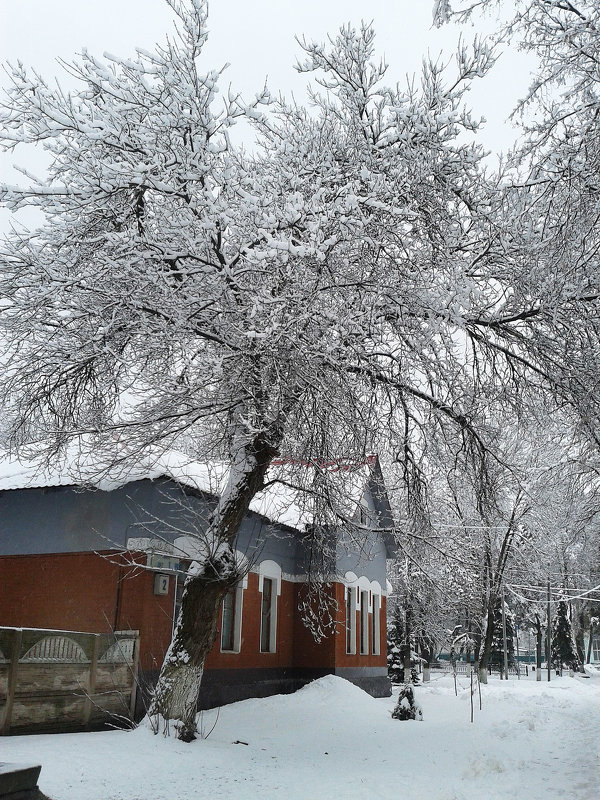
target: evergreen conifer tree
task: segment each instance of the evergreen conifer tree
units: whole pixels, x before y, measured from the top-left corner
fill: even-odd
[[[387,633],[387,654],[388,674],[392,683],[403,683],[404,678],[402,652],[404,637],[404,624],[400,607],[396,606],[393,613]]]
[[[495,606],[493,620],[494,632],[491,651],[490,666],[497,666],[501,673],[504,666],[503,637],[502,612],[502,600],[499,598]],[[514,649],[515,625],[513,615],[505,602],[506,632],[506,638],[508,662],[509,668],[515,667],[516,663]]]
[[[400,720],[407,720],[411,719],[421,721],[423,720],[423,714],[420,706],[415,699],[413,687],[409,684],[403,686],[399,694],[398,702],[392,713],[392,718]]]
[[[564,666],[570,669],[577,670],[581,670],[581,662],[577,652],[572,629],[568,613],[568,607],[566,601],[562,600],[558,602],[556,615],[552,623],[551,650],[551,662],[553,667],[558,670]]]

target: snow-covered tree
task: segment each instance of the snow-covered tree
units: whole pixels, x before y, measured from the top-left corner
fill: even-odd
[[[510,257],[529,259],[529,277],[514,288],[510,303],[536,321],[532,326],[532,337],[557,337],[560,330],[572,330],[572,336],[560,336],[563,346],[552,359],[542,359],[537,366],[558,385],[567,385],[578,410],[580,425],[598,448],[600,437],[598,428],[600,388],[600,281],[599,277],[600,229],[598,203],[600,164],[600,75],[597,57],[600,46],[600,7],[595,0],[558,1],[550,0],[513,0],[510,4],[499,0],[451,0],[434,6],[434,18],[440,25],[450,20],[466,21],[485,11],[502,11],[505,22],[499,24],[497,38],[508,40],[532,54],[538,61],[528,93],[515,110],[514,118],[523,132],[510,156],[511,171],[507,178],[507,220],[515,236],[510,235]],[[549,319],[548,313],[559,294],[564,298],[560,318]],[[530,298],[526,313],[523,308],[523,299]]]
[[[468,272],[474,225],[469,212],[484,203],[477,147],[456,141],[460,131],[475,126],[460,104],[469,78],[483,67],[487,53],[461,57],[458,78],[447,89],[438,70],[428,67],[421,93],[385,87],[383,66],[372,63],[373,31],[344,29],[328,48],[306,43],[303,70],[317,72],[327,92],[314,96],[315,112],[271,101],[265,91],[249,104],[228,92],[219,103],[217,70],[201,71],[201,50],[207,34],[205,2],[169,0],[178,20],[177,33],[152,53],[138,52],[136,58],[101,60],[86,52],[68,68],[82,87],[68,94],[17,64],[3,107],[3,147],[11,149],[22,143],[43,143],[53,158],[47,176],[26,187],[3,187],[0,197],[13,210],[32,203],[45,215],[41,229],[11,235],[4,247],[2,274],[3,396],[8,440],[15,446],[61,450],[76,442],[78,453],[102,463],[137,457],[151,446],[183,445],[200,458],[219,456],[231,462],[230,477],[209,524],[206,559],[192,563],[172,644],[165,660],[151,711],[177,721],[181,738],[192,738],[204,659],[213,642],[220,598],[240,576],[231,548],[252,496],[262,488],[271,459],[281,451],[311,459],[373,451],[382,418],[401,418],[407,444],[428,418],[441,434],[454,425],[473,455],[485,456],[485,444],[477,431],[474,375],[464,371],[452,334],[476,281]],[[261,143],[251,155],[231,144],[230,131],[240,117],[254,124]]]
[[[396,605],[388,618],[387,639],[387,656],[388,674],[392,682],[397,684],[404,682],[404,663],[403,654],[405,643],[404,624],[400,606]]]
[[[177,19],[177,31],[152,52],[138,51],[134,58],[98,58],[86,51],[67,68],[80,87],[68,93],[18,64],[8,70],[12,83],[2,103],[0,144],[9,151],[23,144],[43,144],[52,159],[47,175],[24,186],[2,186],[0,197],[8,208],[36,207],[44,216],[40,229],[13,232],[3,245],[0,284],[1,391],[6,443],[23,451],[51,454],[76,451],[85,464],[127,463],[151,451],[175,445],[202,459],[220,457],[230,464],[229,476],[208,526],[205,555],[190,566],[174,636],[160,676],[151,711],[177,723],[180,738],[191,740],[204,661],[214,640],[219,602],[241,573],[233,553],[236,534],[253,496],[263,488],[273,456],[279,453],[323,464],[331,457],[359,457],[380,449],[392,453],[417,508],[424,444],[435,440],[461,452],[477,473],[483,495],[489,448],[486,419],[494,407],[519,409],[522,391],[544,387],[556,393],[560,374],[538,365],[551,362],[579,330],[571,314],[567,331],[561,321],[573,302],[570,291],[550,293],[541,329],[527,329],[542,318],[530,299],[545,277],[539,270],[528,292],[510,286],[524,287],[531,267],[508,256],[498,226],[503,201],[480,167],[482,150],[468,140],[478,128],[462,103],[471,79],[483,75],[494,59],[483,44],[459,52],[454,76],[447,79],[438,65],[426,64],[421,86],[387,86],[384,65],[375,61],[372,27],[344,28],[325,45],[302,42],[305,56],[298,69],[316,75],[310,110],[272,98],[266,90],[249,103],[231,91],[219,94],[220,71],[201,66],[207,23],[205,0],[167,0]],[[250,152],[232,143],[231,129],[242,119],[253,126],[257,142]],[[325,518],[312,535],[347,520],[334,502],[322,503]],[[561,396],[572,401],[581,383],[570,374],[560,385]],[[319,469],[313,493],[329,499],[327,469]],[[558,319],[558,343],[551,335],[551,319]]]
[[[504,667],[504,640],[502,614],[502,602],[500,598],[494,607],[493,626],[493,635],[489,663],[490,667],[496,666],[502,674]],[[515,629],[514,617],[507,603],[504,603],[504,610],[506,633],[506,639],[507,661],[509,668],[513,668],[516,663],[514,649]]]
[[[398,701],[392,712],[392,718],[404,721],[411,720],[423,721],[423,715],[422,708],[416,700],[413,686],[407,682],[401,689],[399,693]]]
[[[551,663],[554,668],[562,671],[563,665],[572,670],[580,670],[582,666],[581,661],[577,652],[573,631],[569,617],[569,611],[567,602],[560,600],[557,605],[556,612],[552,623],[551,640]]]

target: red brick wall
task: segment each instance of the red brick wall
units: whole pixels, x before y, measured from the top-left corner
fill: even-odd
[[[344,586],[338,583],[333,585],[338,608],[336,630],[317,643],[311,633],[304,625],[297,610],[301,599],[302,585],[282,580],[282,591],[278,601],[277,636],[277,653],[260,653],[260,608],[261,596],[258,590],[258,575],[251,573],[248,577],[248,587],[244,591],[241,636],[241,651],[237,653],[220,653],[220,635],[221,623],[219,619],[217,638],[206,663],[206,669],[234,669],[264,667],[281,667],[318,668],[387,666],[386,639],[386,624],[385,597],[381,598],[380,621],[380,655],[346,654]],[[359,615],[357,611],[357,633],[360,625]],[[373,616],[369,613],[369,625]]]
[[[335,632],[330,632],[328,636],[319,642],[316,641],[312,634],[303,623],[298,611],[294,621],[294,656],[293,660],[294,666],[301,668],[314,668],[333,669],[335,665],[335,644],[340,632],[336,626]],[[295,584],[296,609],[302,600],[303,584]]]
[[[107,632],[113,629],[116,609],[116,587],[119,567],[110,560],[91,553],[9,556],[0,558],[0,623],[4,625],[98,632]]]
[[[351,667],[378,666],[385,667],[387,663],[386,622],[386,597],[381,597],[380,622],[380,655],[366,654],[360,654],[360,612],[356,611],[356,654],[346,654],[345,610],[344,585],[336,584],[336,595],[339,611],[338,634],[335,638],[335,663],[337,667]],[[372,615],[369,613],[369,644],[371,639]]]
[[[171,638],[174,582],[171,578],[169,596],[154,596],[154,573],[137,568],[125,562],[118,552],[107,551],[101,554],[80,553],[10,556],[0,557],[0,625],[104,633],[113,630],[131,629],[140,631],[140,668],[145,669],[160,665]]]
[[[230,669],[267,667],[271,668],[291,666],[293,661],[294,611],[295,584],[282,580],[281,593],[277,600],[276,653],[260,653],[260,642],[261,595],[258,589],[258,575],[251,572],[248,576],[248,585],[243,594],[241,637],[241,648],[240,653],[220,652],[220,639],[221,621],[219,620],[217,637],[205,665],[207,669]]]
[[[160,668],[172,637],[174,602],[175,576],[169,576],[169,594],[164,595],[154,595],[154,581],[156,573],[143,569],[135,569],[129,568],[122,571],[121,592],[117,629],[132,629],[140,631],[140,668],[143,670]]]
[[[102,554],[86,553],[10,556],[0,557],[0,625],[94,632],[129,629],[140,631],[140,669],[160,668],[171,638],[175,579],[171,576],[168,596],[154,595],[154,573],[131,565],[113,550]],[[381,655],[346,655],[344,586],[335,583],[335,595],[338,605],[338,622],[335,634],[317,643],[301,621],[297,611],[302,585],[282,580],[281,593],[277,601],[277,652],[260,653],[260,633],[261,595],[258,590],[258,574],[250,573],[243,599],[241,653],[220,653],[220,619],[217,638],[206,662],[206,669],[273,668],[282,667],[324,668],[386,665],[385,597],[380,612]]]

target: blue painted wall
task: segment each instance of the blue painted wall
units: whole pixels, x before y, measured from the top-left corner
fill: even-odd
[[[193,534],[205,530],[215,499],[208,496],[193,496],[186,493],[173,481],[165,478],[153,481],[147,480],[136,481],[109,492],[68,486],[0,491],[0,555],[15,555],[78,552],[125,548],[129,537],[159,538],[171,542],[179,536]],[[278,563],[284,572],[292,575],[304,572],[309,556],[303,535],[292,529],[269,522],[256,514],[251,513],[245,518],[238,536],[237,549],[246,555],[251,564],[269,559]],[[375,533],[365,536],[358,555],[356,541],[343,535],[336,545],[333,540],[330,569],[342,576],[349,570],[385,585],[385,548],[380,536]]]

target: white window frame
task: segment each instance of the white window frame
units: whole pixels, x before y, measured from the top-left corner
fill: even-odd
[[[380,624],[381,612],[381,595],[373,592],[372,595],[372,618],[371,641],[371,655],[381,655],[381,628]]]
[[[260,609],[259,648],[259,652],[264,653],[273,653],[277,652],[277,625],[278,617],[277,612],[278,604],[277,600],[281,593],[281,568],[276,562],[269,560],[265,560],[259,564],[259,593],[261,594]],[[270,613],[269,638],[269,650],[262,650],[263,603],[262,598],[265,577],[272,581],[272,587]]]
[[[370,649],[369,607],[370,590],[360,589],[359,594],[360,640],[360,655],[370,655]]]
[[[247,577],[238,583],[235,589],[234,610],[233,643],[233,649],[225,649],[223,646],[223,616],[221,618],[220,646],[220,652],[225,653],[237,653],[241,652],[242,619],[243,611],[243,595],[244,591],[247,587]],[[221,614],[223,615],[223,609],[224,599],[221,606]]]
[[[357,637],[356,624],[357,598],[358,589],[353,586],[345,586],[345,622],[346,644],[346,655],[356,655],[356,641]]]

